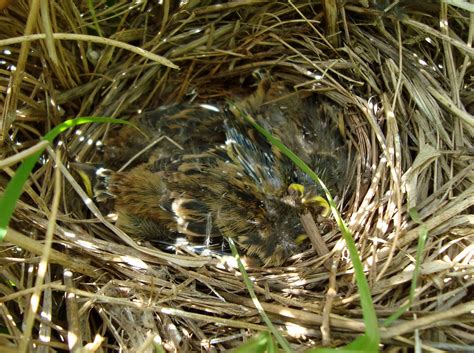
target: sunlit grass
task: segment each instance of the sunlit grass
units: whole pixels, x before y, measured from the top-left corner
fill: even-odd
[[[247,114],[241,112],[242,116],[273,145],[289,158],[303,171],[319,184],[324,191],[332,212],[346,242],[353,264],[362,305],[364,321],[366,326],[366,333],[344,347],[340,347],[336,351],[363,351],[367,352],[378,351],[380,340],[377,318],[373,305],[367,281],[364,274],[362,264],[355,243],[349,230],[338,211],[335,203],[328,189],[313,170],[308,166],[295,154],[269,132],[255,122],[253,118]],[[263,333],[238,347],[234,352],[265,352],[276,351],[277,344],[286,352],[292,352],[289,343],[275,327],[262,308],[254,291],[252,283],[241,262],[234,244],[230,239],[230,245],[250,295],[262,318],[269,329],[269,333]],[[23,191],[23,187],[39,158],[44,151],[44,147],[25,159],[17,170],[14,176],[8,184],[3,195],[0,199],[0,207],[3,211],[0,215],[0,241],[4,238],[8,225],[16,204]],[[410,307],[414,299],[417,280],[420,271],[421,257],[427,235],[426,226],[422,224],[416,256],[415,268],[411,285],[409,301],[383,323],[387,327]],[[129,124],[125,120],[100,117],[84,117],[67,121],[57,126],[48,133],[41,139],[51,143],[61,133],[67,129],[79,125],[89,123],[112,123]],[[334,352],[336,349],[326,348],[314,348],[306,352]],[[409,213],[415,222],[420,223],[417,212],[413,210]]]

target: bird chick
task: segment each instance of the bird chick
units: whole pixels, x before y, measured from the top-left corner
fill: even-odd
[[[302,247],[297,239],[304,231],[299,219],[301,213],[308,210],[318,212],[318,202],[311,203],[303,200],[321,200],[310,196],[317,196],[321,189],[289,160],[242,120],[239,111],[247,113],[279,139],[316,171],[333,192],[340,193],[344,185],[344,174],[347,162],[346,149],[334,121],[319,107],[313,97],[303,98],[297,93],[290,93],[282,84],[263,80],[255,93],[233,104],[237,109],[224,104],[213,106],[205,104],[178,105],[149,112],[136,117],[135,122],[149,137],[148,141],[130,127],[124,127],[106,142],[105,167],[115,171],[102,173],[95,192],[111,196],[118,215],[118,226],[133,235],[158,242],[171,243],[179,237],[184,237],[191,242],[207,247],[220,246],[223,237],[232,237],[246,255],[260,259],[264,265],[281,265]],[[149,142],[163,135],[172,138],[177,144],[159,143],[138,158],[124,171],[118,171],[118,166],[144,148]]]

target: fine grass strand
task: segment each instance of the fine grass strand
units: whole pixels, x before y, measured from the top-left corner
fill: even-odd
[[[117,40],[90,35],[69,33],[52,33],[52,37],[57,40],[68,40],[92,42],[94,43],[113,46],[130,51],[146,58],[173,69],[179,69],[179,67],[171,62],[171,61],[161,56],[154,54],[143,49]],[[29,35],[0,40],[0,46],[7,46],[19,43],[26,43],[47,38],[45,34],[32,34],[34,35]]]

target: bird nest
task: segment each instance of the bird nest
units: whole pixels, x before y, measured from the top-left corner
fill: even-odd
[[[253,93],[257,75],[264,75],[283,83],[290,90],[310,95],[332,112],[348,145],[349,163],[346,192],[337,196],[339,211],[351,232],[362,264],[379,322],[381,343],[387,348],[419,346],[431,351],[447,350],[460,351],[474,343],[473,318],[473,260],[472,209],[474,198],[472,154],[474,123],[472,6],[463,1],[423,2],[347,1],[335,8],[336,1],[308,2],[239,1],[223,3],[208,1],[54,1],[46,2],[17,0],[0,13],[2,131],[0,136],[2,157],[1,190],[5,190],[20,160],[46,146],[40,137],[69,118],[91,116],[129,119],[139,112],[185,102],[226,103]],[[117,125],[92,123],[66,129],[43,153],[30,176],[6,232],[1,259],[1,351],[79,351],[84,352],[219,351],[237,347],[270,326],[261,318],[266,315],[288,343],[286,350],[302,351],[315,346],[342,346],[365,332],[361,302],[368,298],[356,283],[353,264],[339,226],[332,225],[320,238],[329,251],[325,256],[310,248],[279,266],[248,267],[246,276],[254,286],[244,284],[244,273],[225,255],[207,256],[180,249],[174,254],[124,232],[109,219],[69,166],[71,162],[100,162],[104,143]],[[391,324],[383,322],[406,304],[406,309]]]

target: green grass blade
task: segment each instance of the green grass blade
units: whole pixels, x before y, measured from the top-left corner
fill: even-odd
[[[336,205],[328,189],[315,172],[302,160],[279,140],[270,134],[271,133],[258,124],[251,116],[234,106],[233,108],[240,112],[243,118],[250,124],[274,146],[289,158],[304,172],[312,178],[315,182],[319,183],[324,191],[331,208],[332,213],[341,231],[350,254],[353,265],[360,297],[364,320],[366,328],[366,336],[365,343],[370,344],[365,349],[373,349],[377,350],[380,342],[380,335],[376,313],[373,305],[369,287],[365,277],[362,264],[354,241],[351,233],[337,210]]]
[[[91,15],[92,21],[93,21],[93,25],[97,33],[100,37],[103,37],[103,34],[100,28],[99,22],[96,16],[96,14],[93,0],[87,0],[88,9]]]
[[[17,170],[15,174],[8,184],[0,200],[0,241],[3,241],[6,234],[8,225],[15,208],[17,201],[21,195],[23,187],[41,154],[43,153],[44,149],[43,149],[25,159]],[[125,120],[102,117],[83,117],[65,121],[48,132],[42,139],[51,142],[62,132],[72,127],[83,124],[90,123],[110,123],[131,124]]]
[[[258,299],[253,288],[253,285],[241,261],[236,247],[234,241],[230,238],[226,238],[229,244],[233,255],[237,262],[238,266],[243,278],[245,284],[252,300],[255,306],[263,320],[273,335],[284,351],[288,353],[293,352],[288,342],[275,327],[265,312]]]
[[[263,332],[255,337],[249,340],[238,347],[231,351],[231,353],[263,353],[268,350],[267,347],[271,340],[271,335],[267,332]]]
[[[371,339],[365,334],[357,337],[354,341],[347,345],[339,348],[315,348],[307,350],[303,353],[375,353],[379,351],[377,347],[373,346],[371,343]]]
[[[413,303],[417,286],[417,283],[421,267],[422,257],[423,252],[425,248],[425,244],[428,236],[428,230],[426,224],[422,222],[415,208],[409,210],[410,216],[414,222],[420,225],[420,231],[418,239],[417,249],[415,259],[415,267],[413,273],[410,290],[408,301],[408,303],[404,305],[400,308],[383,322],[383,326],[387,327],[388,326],[410,308]]]

